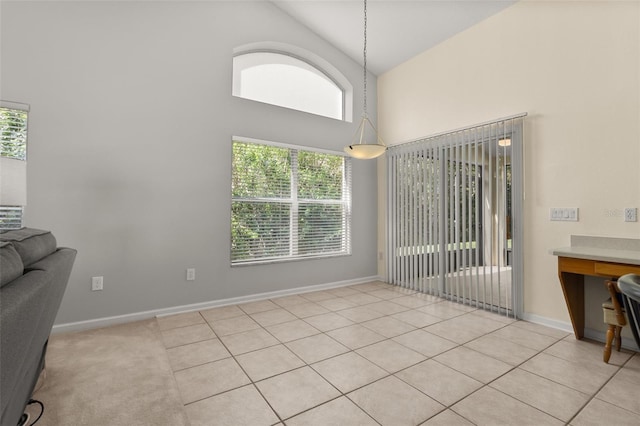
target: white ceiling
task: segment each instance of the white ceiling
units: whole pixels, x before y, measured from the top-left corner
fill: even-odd
[[[515,3],[518,0],[367,0],[367,67],[374,75],[379,75]],[[363,0],[270,0],[278,7],[361,64],[363,60],[363,41],[364,19]]]

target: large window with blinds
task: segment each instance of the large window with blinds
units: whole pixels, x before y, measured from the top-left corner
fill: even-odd
[[[351,160],[340,153],[311,150],[307,148],[235,138],[232,151],[231,261],[232,265],[250,264],[350,254],[351,182]]]
[[[23,207],[26,203],[26,172],[27,138],[28,106],[26,105],[1,101],[0,106],[0,230],[11,229],[17,229],[23,226]]]

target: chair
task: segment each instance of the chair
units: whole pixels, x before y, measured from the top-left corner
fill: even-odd
[[[611,297],[602,304],[604,318],[604,322],[609,325],[606,334],[606,341],[603,356],[603,362],[608,363],[611,355],[612,343],[615,342],[616,350],[620,352],[621,344],[621,328],[627,324],[625,312],[621,305],[622,303],[622,298],[618,289],[618,285],[615,280],[607,280],[605,283]]]
[[[632,332],[637,346],[640,348],[640,338],[639,334],[640,322],[640,275],[634,274],[628,274],[619,278],[618,283],[619,289],[622,294],[624,303]]]

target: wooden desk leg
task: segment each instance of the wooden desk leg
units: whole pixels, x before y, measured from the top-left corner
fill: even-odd
[[[574,331],[575,339],[582,339],[584,335],[585,312],[584,307],[584,277],[583,275],[559,271],[559,277],[565,299]]]

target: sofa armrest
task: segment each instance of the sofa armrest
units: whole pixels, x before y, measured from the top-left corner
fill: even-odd
[[[1,422],[3,426],[16,424],[33,390],[43,363],[47,342],[65,290],[76,255],[76,251],[72,249],[59,249],[50,255],[26,268],[23,275],[0,289],[0,394]]]
[[[65,248],[59,248],[55,252],[41,260],[25,268],[25,272],[40,270],[48,272],[52,275],[51,285],[48,291],[48,299],[43,311],[39,328],[39,339],[43,342],[47,340],[50,334],[66,288],[75,259],[77,252],[75,249]]]

